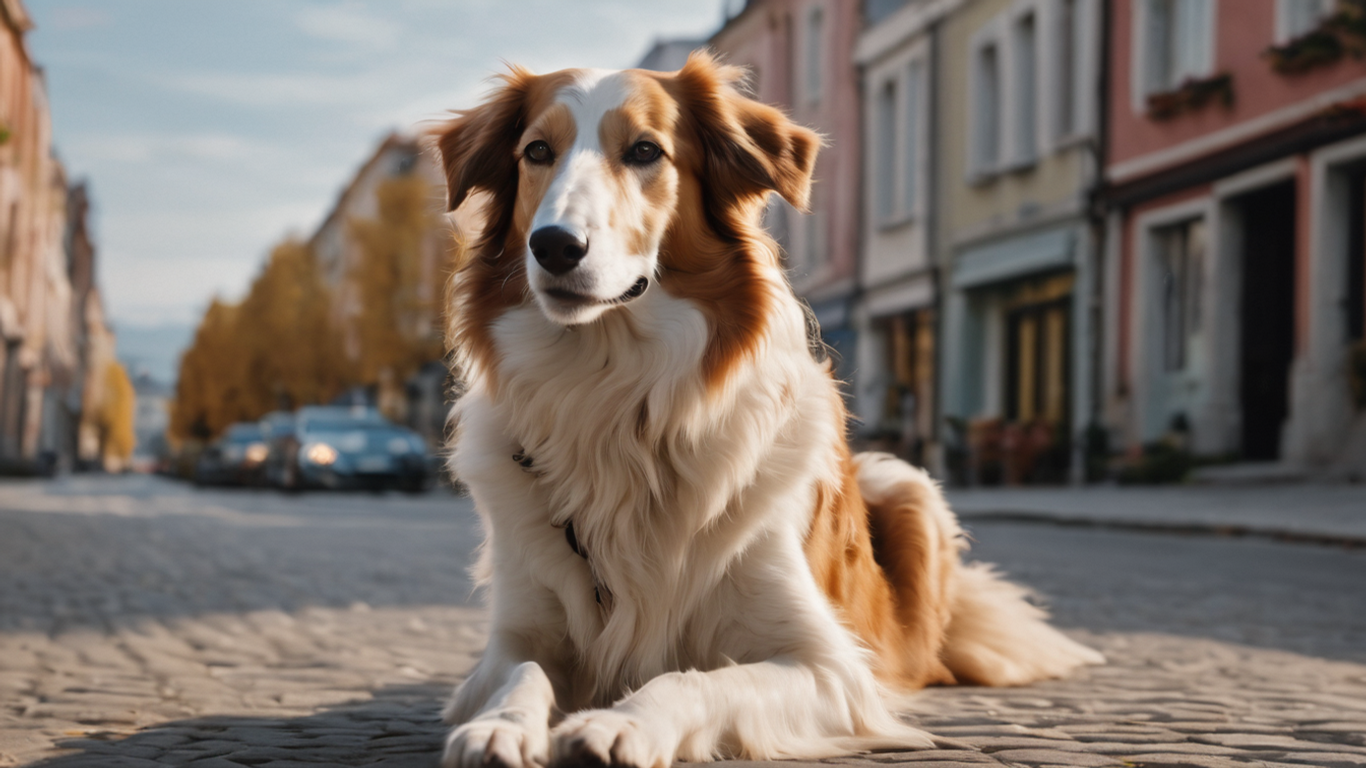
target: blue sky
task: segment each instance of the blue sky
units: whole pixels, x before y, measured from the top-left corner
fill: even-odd
[[[37,27],[28,38],[31,53],[46,72],[57,150],[73,178],[89,178],[95,199],[101,282],[123,353],[166,375],[175,361],[174,338],[186,338],[213,294],[238,298],[271,245],[290,233],[305,235],[317,224],[357,165],[387,132],[474,103],[505,60],[543,72],[570,66],[619,68],[633,65],[657,37],[704,36],[720,25],[724,0],[141,0],[26,0]]]

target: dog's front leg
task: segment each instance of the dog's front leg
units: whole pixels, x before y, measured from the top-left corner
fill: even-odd
[[[549,720],[555,705],[554,688],[545,670],[536,661],[520,660],[508,653],[503,643],[493,640],[471,676],[461,685],[443,715],[447,723],[461,723],[448,734],[442,764],[443,768],[482,768],[499,765],[508,768],[529,768],[547,765],[549,758]]]
[[[871,679],[816,668],[785,658],[700,672],[669,673],[655,678],[611,708],[574,713],[552,731],[552,763],[569,765],[586,763],[643,768],[667,768],[676,758],[692,761],[708,761],[719,756],[752,759],[832,756],[855,746],[929,747],[933,744],[928,734],[901,724],[887,712]]]

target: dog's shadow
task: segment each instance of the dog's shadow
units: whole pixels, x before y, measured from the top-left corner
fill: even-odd
[[[309,715],[291,718],[236,716],[212,716],[162,723],[130,734],[92,733],[59,741],[54,747],[69,753],[29,764],[28,768],[90,768],[114,766],[190,765],[199,768],[241,768],[245,766],[302,764],[396,768],[432,768],[437,764],[447,727],[440,721],[440,709],[451,688],[446,682],[415,685],[389,686],[373,691],[372,699],[337,705]]]

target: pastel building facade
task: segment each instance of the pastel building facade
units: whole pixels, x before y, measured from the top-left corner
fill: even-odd
[[[935,53],[934,24],[943,14],[926,2],[865,3],[865,26],[854,49],[863,91],[863,193],[855,318],[858,339],[857,366],[852,382],[861,437],[920,462],[934,463],[938,445],[935,421],[938,289],[931,236],[938,207],[931,190],[937,159],[933,150]]]
[[[1366,63],[1349,55],[1322,55],[1322,44],[1349,34],[1342,15],[1361,11],[1361,4],[1295,0],[1114,0],[1111,12],[1104,207],[1107,245],[1102,271],[1105,320],[1101,383],[1104,415],[1114,442],[1133,455],[1155,444],[1174,444],[1201,456],[1274,463],[1298,471],[1331,470],[1356,455],[1366,471],[1366,423],[1353,396],[1353,349],[1361,347],[1366,316]]]
[[[840,375],[850,380],[856,367],[856,337],[853,313],[856,290],[856,269],[861,215],[861,139],[860,102],[853,46],[861,27],[862,3],[845,0],[749,0],[707,43],[728,63],[745,67],[750,73],[749,85],[758,100],[784,108],[794,120],[823,134],[827,142],[817,159],[809,213],[798,212],[774,196],[765,222],[784,250],[789,277],[796,292],[810,304],[820,324],[823,340],[835,350]]]
[[[935,21],[935,156],[941,159],[930,193],[937,207],[932,241],[939,270],[941,352],[938,356],[940,439],[944,447],[942,472],[961,482],[1061,482],[1080,478],[1082,448],[1095,417],[1090,379],[1099,308],[1093,304],[1100,240],[1091,220],[1090,199],[1099,181],[1100,35],[1102,4],[1097,0],[967,0],[936,4],[943,17]]]
[[[87,406],[104,385],[104,368],[113,361],[113,335],[106,326],[95,278],[95,253],[87,225],[88,199],[84,186],[69,187],[65,172],[54,153],[50,115],[42,72],[30,58],[24,37],[33,25],[20,0],[0,0],[0,472],[50,471],[100,459],[80,438],[89,429]]]

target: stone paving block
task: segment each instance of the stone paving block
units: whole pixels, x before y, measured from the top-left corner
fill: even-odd
[[[992,753],[992,757],[1007,763],[1022,763],[1030,765],[1055,765],[1078,766],[1087,768],[1109,766],[1124,766],[1125,762],[1108,756],[1079,752],[1069,752],[1052,749],[1011,749]]]
[[[1127,761],[1128,765],[1140,768],[1244,768],[1249,762],[1220,756],[1173,753],[1152,753],[1134,757]]]
[[[961,758],[952,758],[950,759],[928,759],[921,761],[906,763],[914,768],[964,768],[964,766],[977,766],[981,765],[992,766],[1003,766],[1007,764],[994,760],[977,761],[973,760],[965,760]],[[785,761],[776,765],[786,768],[789,762]],[[754,765],[773,765],[771,764],[759,763]],[[729,763],[723,764],[729,766]]]
[[[984,752],[992,753],[1008,749],[1030,749],[1035,748],[1054,749],[1066,751],[1084,751],[1088,747],[1077,741],[1069,738],[1065,739],[1051,739],[1026,736],[956,736],[962,741]]]
[[[874,753],[862,755],[849,759],[850,764],[869,763],[911,764],[917,768],[924,768],[926,764],[985,765],[1001,765],[1000,761],[984,753],[968,750],[951,750],[937,749],[924,751],[885,753]]]
[[[1366,749],[1345,745],[1327,744],[1320,742],[1302,741],[1292,737],[1261,734],[1226,733],[1191,736],[1192,740],[1210,744],[1248,749],[1337,752],[1347,752],[1361,754],[1366,754]]]
[[[1366,765],[1366,754],[1359,754],[1335,752],[1302,752],[1283,755],[1281,760],[1288,763],[1299,763],[1326,768],[1343,768]]]

